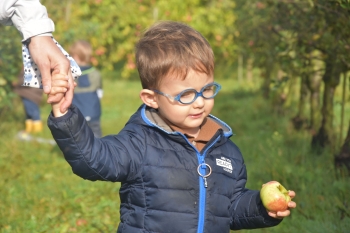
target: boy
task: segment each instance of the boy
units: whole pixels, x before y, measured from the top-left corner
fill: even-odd
[[[43,90],[41,89],[28,87],[23,85],[24,83],[24,72],[22,69],[17,80],[14,84],[14,88],[13,91],[20,96],[24,107],[25,113],[25,130],[20,132],[18,135],[20,139],[26,139],[28,136],[28,134],[34,133],[40,133],[43,129],[43,125],[40,114],[40,104],[42,100],[43,96]]]
[[[96,68],[91,65],[92,48],[89,42],[82,40],[77,40],[70,48],[70,53],[72,57],[78,64],[82,72],[82,74],[78,80],[77,78],[77,86],[75,87],[73,100],[72,104],[79,108],[79,109],[84,116],[89,126],[92,130],[97,138],[102,136],[100,120],[101,114],[101,104],[100,100],[103,96],[102,85],[102,81],[100,73]]]
[[[238,148],[229,138],[232,134],[230,127],[216,117],[209,115],[214,105],[214,98],[221,88],[219,84],[214,82],[214,59],[213,52],[209,44],[201,34],[188,26],[177,22],[161,22],[150,28],[136,45],[136,61],[143,89],[139,92],[143,104],[131,118],[119,134],[96,139],[78,109],[74,105],[65,113],[59,112],[60,104],[53,104],[53,114],[49,115],[48,124],[57,143],[72,167],[74,173],[85,179],[121,182],[120,193],[121,204],[120,209],[121,219],[117,233],[158,233],[162,232],[179,233],[227,233],[232,230],[268,227],[278,225],[282,218],[290,214],[289,210],[276,213],[268,212],[262,205],[258,191],[245,189],[246,179],[246,170],[242,156]],[[65,76],[55,76],[55,80],[63,80]],[[295,202],[289,202],[289,208],[295,208]],[[289,195],[294,198],[295,193],[290,190]]]

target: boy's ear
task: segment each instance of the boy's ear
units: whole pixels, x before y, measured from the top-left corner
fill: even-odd
[[[158,107],[158,105],[156,95],[154,91],[147,89],[142,89],[140,93],[140,97],[143,103],[152,108],[157,109]]]

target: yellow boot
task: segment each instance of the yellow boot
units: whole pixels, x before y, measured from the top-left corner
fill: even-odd
[[[28,118],[25,122],[25,132],[27,133],[31,133],[33,130],[33,125],[34,127],[33,122],[34,124],[33,120],[29,119]]]
[[[33,128],[32,132],[35,133],[43,132],[42,131],[43,129],[43,125],[41,120],[36,120],[38,121],[33,121]]]

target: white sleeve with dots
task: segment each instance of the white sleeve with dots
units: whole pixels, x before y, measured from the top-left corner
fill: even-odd
[[[38,88],[42,88],[42,79],[40,71],[38,67],[31,57],[30,54],[27,44],[23,43],[22,46],[23,68],[24,66],[24,81],[23,86],[26,86]],[[75,79],[81,76],[81,71],[79,67],[75,61],[63,48],[56,40],[52,37],[53,40],[65,56],[69,59],[70,63],[71,70],[73,78]]]

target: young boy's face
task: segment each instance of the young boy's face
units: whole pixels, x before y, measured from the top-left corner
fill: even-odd
[[[188,134],[192,136],[197,136],[199,132],[200,126],[205,118],[209,115],[214,105],[214,99],[205,99],[200,96],[192,103],[188,104],[183,104],[165,96],[159,94],[155,94],[155,99],[157,102],[159,115],[165,120],[182,129],[184,133]],[[169,76],[162,80],[158,90],[169,95],[174,96],[185,90],[190,88],[194,89],[198,92],[200,92],[204,86],[214,81],[214,78],[204,73],[197,72],[191,69],[185,79],[183,80]]]

